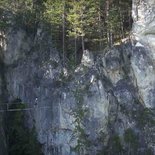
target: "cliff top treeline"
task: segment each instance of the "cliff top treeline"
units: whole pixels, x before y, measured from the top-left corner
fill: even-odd
[[[63,61],[67,58],[77,61],[77,53],[81,50],[87,49],[89,43],[89,49],[94,50],[100,50],[107,45],[112,46],[114,42],[118,42],[128,34],[132,24],[131,13],[131,0],[86,0],[24,0],[0,0],[0,26],[1,30],[5,30],[9,25],[22,28],[31,33],[35,33],[37,28],[40,23],[45,23],[51,26],[50,32],[53,37],[53,42],[59,49],[62,53]]]

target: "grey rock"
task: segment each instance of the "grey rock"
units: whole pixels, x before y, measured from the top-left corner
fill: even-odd
[[[133,3],[133,17],[134,21],[133,30],[133,38],[132,43],[126,43],[106,50],[102,53],[95,55],[90,51],[86,50],[83,54],[82,60],[75,70],[70,73],[67,68],[63,68],[59,54],[52,44],[52,39],[48,32],[44,29],[44,24],[39,27],[35,36],[28,35],[24,30],[20,29],[17,30],[11,29],[7,35],[6,45],[4,48],[4,57],[3,61],[5,65],[5,71],[0,79],[1,95],[4,89],[7,92],[5,98],[10,102],[18,97],[33,110],[27,111],[28,118],[26,122],[31,129],[35,124],[38,140],[42,145],[42,149],[45,155],[83,155],[87,154],[92,155],[102,154],[108,151],[110,155],[116,155],[114,148],[115,142],[119,143],[123,149],[121,154],[127,155],[129,152],[135,155],[145,155],[150,148],[153,154],[155,154],[154,134],[155,132],[154,124],[155,118],[154,114],[155,100],[154,94],[155,92],[155,75],[152,39],[154,34],[148,31],[148,27],[152,27],[154,23],[154,6],[153,8],[154,1],[141,1],[141,3],[135,0]],[[3,141],[0,141],[0,146],[4,148],[5,138],[3,133]],[[133,138],[129,143],[127,140],[128,136]],[[146,42],[145,39],[149,39],[150,43]],[[4,130],[1,126],[0,131]],[[1,87],[3,82],[5,86]],[[134,142],[135,146],[131,146]]]

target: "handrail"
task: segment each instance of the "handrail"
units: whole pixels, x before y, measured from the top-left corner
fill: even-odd
[[[33,106],[35,107],[27,108],[21,108],[15,109],[11,108],[10,109],[8,105],[19,104],[23,104],[20,102],[16,102],[18,103],[0,103],[0,105],[6,105],[6,109],[0,109],[0,112],[7,112],[20,111],[26,111],[38,109],[44,109],[48,108],[48,109],[52,107],[49,106],[45,106],[39,107],[36,105]]]

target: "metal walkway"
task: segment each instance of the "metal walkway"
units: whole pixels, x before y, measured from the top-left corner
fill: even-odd
[[[22,108],[14,109],[9,107],[9,105],[15,105],[20,104],[18,105],[22,104],[20,105],[24,104],[20,102],[18,103],[0,103],[0,105],[6,106],[6,109],[0,109],[0,112],[9,112],[22,111],[27,111],[39,109],[50,109],[51,107],[50,106],[46,106],[40,107],[36,105],[33,106],[35,107],[26,108]]]

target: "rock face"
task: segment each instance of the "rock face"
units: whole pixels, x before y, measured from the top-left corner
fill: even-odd
[[[6,155],[7,153],[7,146],[5,134],[4,127],[4,125],[2,125],[3,123],[3,117],[4,116],[0,115],[1,118],[0,123],[1,125],[0,130],[0,134],[1,138],[0,143],[0,155]]]
[[[3,54],[3,61],[5,70],[1,79],[4,85],[1,89],[7,91],[6,99],[9,102],[19,97],[31,110],[27,112],[29,116],[27,123],[30,128],[35,126],[39,142],[42,144],[44,155],[101,155],[106,154],[113,155],[126,154],[136,155],[155,154],[155,126],[155,114],[153,109],[155,106],[155,74],[153,50],[154,48],[152,39],[154,39],[154,18],[155,14],[153,6],[154,0],[143,1],[139,2],[135,0],[133,3],[133,17],[134,21],[133,30],[134,37],[136,40],[105,50],[101,53],[94,55],[89,51],[84,51],[80,65],[71,73],[61,65],[61,60],[57,51],[52,44],[52,39],[48,32],[43,26],[37,30],[35,36],[28,35],[23,29],[12,29],[6,34],[7,42]],[[0,143],[3,148],[5,143]]]
[[[154,50],[155,48],[155,21],[154,22],[155,14],[155,7],[154,9],[155,1],[153,0],[147,0],[149,1],[143,0],[141,1],[135,0],[133,2],[133,18],[134,22],[133,27],[133,34],[136,39],[139,43],[137,43],[133,50],[132,65],[137,80],[137,84],[145,105],[148,107],[154,107],[154,102],[155,98],[153,97],[155,85],[155,73],[154,75],[155,70],[154,66],[155,54]]]
[[[6,101],[7,96],[6,95],[6,81],[4,76],[5,72],[3,60],[1,59],[3,59],[2,55],[4,54],[1,54],[5,51],[2,49],[5,49],[5,45],[6,45],[4,40],[2,39],[2,35],[4,34],[0,34],[1,35],[0,46],[0,138],[1,136],[0,145],[0,155],[7,155],[7,141],[5,133],[5,116],[4,109]]]
[[[134,21],[133,28],[133,32],[134,34],[137,38],[138,39],[146,43],[146,44],[150,44],[150,45],[154,46],[154,41],[155,23],[154,19],[155,17],[155,7],[154,9],[155,1],[153,0],[137,0],[133,0],[133,5],[132,16]]]

